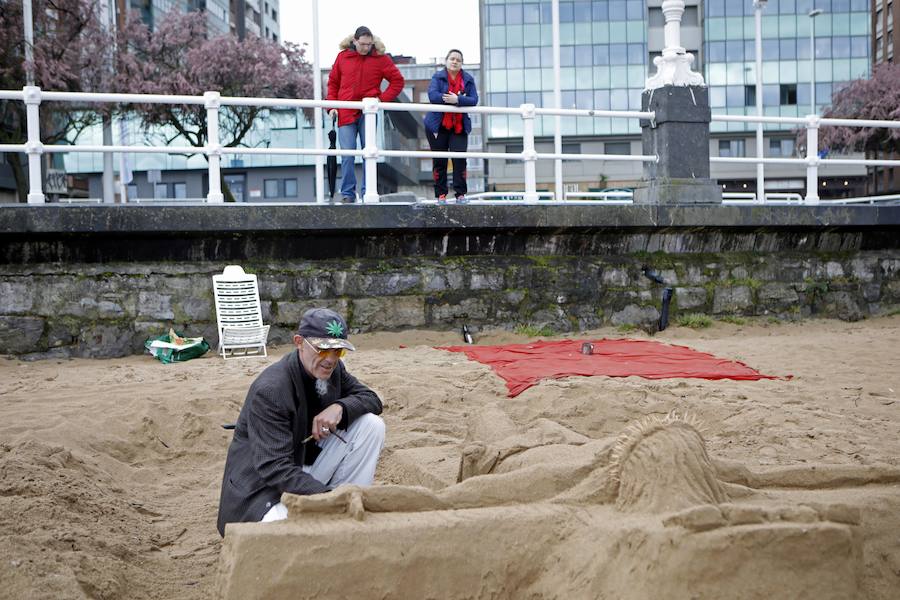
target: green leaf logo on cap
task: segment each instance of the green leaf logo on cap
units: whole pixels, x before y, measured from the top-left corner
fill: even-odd
[[[334,337],[340,337],[343,333],[343,327],[340,322],[336,320],[332,320],[327,324],[326,329],[327,333]]]

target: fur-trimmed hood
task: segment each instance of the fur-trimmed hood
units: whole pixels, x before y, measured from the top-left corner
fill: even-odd
[[[351,49],[355,50],[355,46],[353,44],[354,38],[352,33],[342,40],[339,44],[339,49],[344,50]],[[385,55],[385,45],[379,37],[373,35],[374,47],[378,54]]]

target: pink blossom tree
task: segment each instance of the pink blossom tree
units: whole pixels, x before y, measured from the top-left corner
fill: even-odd
[[[305,58],[305,49],[290,43],[283,45],[254,36],[240,40],[231,35],[208,38],[204,13],[178,13],[174,11],[166,16],[152,33],[145,24],[133,19],[124,36],[129,45],[119,54],[117,85],[119,92],[179,95],[201,95],[207,91],[218,91],[223,96],[311,98],[313,89],[312,68]],[[177,105],[149,104],[130,107],[139,118],[145,130],[163,135],[167,144],[180,139],[195,147],[204,147],[208,138],[206,109],[201,105]],[[220,143],[226,147],[240,146],[265,109],[251,106],[223,106],[220,110]]]
[[[831,106],[822,113],[824,118],[853,118],[873,120],[900,120],[900,64],[883,64],[875,67],[871,78],[856,80],[834,95]],[[819,138],[821,147],[835,152],[865,152],[866,157],[876,159],[900,152],[900,129],[873,128],[863,127],[827,126],[820,128]],[[871,193],[878,193],[878,168],[874,167],[875,188]]]
[[[26,68],[31,67],[34,77],[34,84],[46,91],[107,91],[111,85],[115,43],[114,33],[103,27],[98,15],[99,3],[89,0],[33,0],[33,24],[34,30],[33,63],[26,66],[22,5],[21,0],[0,0],[0,38],[3,48],[0,52],[0,89],[21,89],[26,83]],[[40,107],[40,123],[41,139],[44,144],[54,144],[77,135],[86,128],[101,121],[103,106],[80,106],[69,103],[45,102]],[[27,139],[24,103],[20,101],[1,100],[0,105],[0,143],[22,143]],[[27,180],[19,153],[4,153],[4,159],[11,166],[20,202],[26,202]]]

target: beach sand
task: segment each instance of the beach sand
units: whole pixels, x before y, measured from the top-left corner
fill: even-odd
[[[235,422],[249,384],[258,373],[290,349],[282,345],[265,358],[224,361],[213,353],[187,363],[164,365],[146,355],[107,360],[0,361],[0,598],[214,598],[221,542],[215,527],[218,497],[225,455],[231,435],[220,424]],[[754,381],[577,377],[542,382],[510,400],[503,382],[485,366],[431,346],[460,344],[460,333],[412,331],[353,335],[358,351],[345,358],[350,371],[382,395],[388,436],[376,483],[422,485],[436,490],[455,482],[462,447],[468,441],[503,432],[471,430],[472,415],[487,410],[499,411],[522,432],[545,418],[589,439],[615,436],[638,418],[684,410],[704,422],[709,455],[755,468],[824,465],[900,465],[900,315],[849,323],[820,319],[782,325],[756,319],[742,325],[718,323],[702,331],[673,326],[651,338],[740,361],[778,379]],[[865,559],[864,587],[872,597],[888,598],[900,588],[900,539],[895,535]],[[528,342],[528,338],[504,330],[476,334],[476,343]],[[624,334],[612,329],[587,332],[571,338],[626,337],[648,339],[642,332]],[[841,490],[832,490],[830,500],[840,500]]]

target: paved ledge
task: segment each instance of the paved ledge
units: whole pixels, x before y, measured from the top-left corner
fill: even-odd
[[[900,225],[900,206],[845,205],[837,206],[636,206],[562,205],[549,203],[545,205],[408,205],[279,205],[257,204],[193,205],[103,205],[79,206],[48,204],[35,206],[17,205],[0,205],[0,234],[136,234],[285,233],[292,232],[357,234],[362,235],[390,231],[451,231],[464,229],[483,230],[544,230],[599,231],[616,229],[648,230],[703,227],[752,229],[809,228],[893,228]]]

